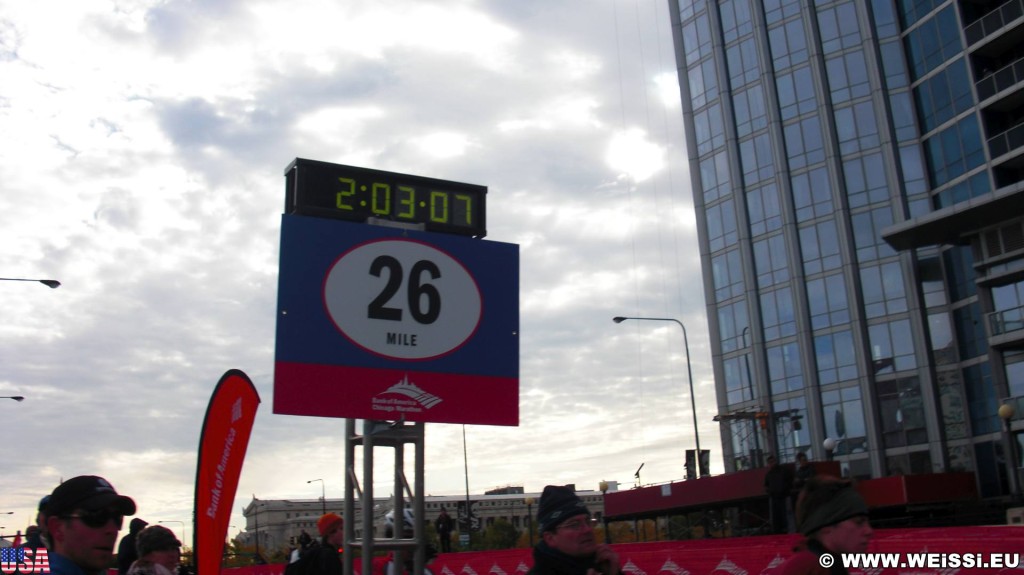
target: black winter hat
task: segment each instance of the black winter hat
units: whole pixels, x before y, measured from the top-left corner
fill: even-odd
[[[577,496],[572,488],[565,486],[557,486],[549,485],[544,488],[540,500],[538,511],[538,521],[541,531],[550,531],[569,518],[577,515],[590,513],[582,499]]]

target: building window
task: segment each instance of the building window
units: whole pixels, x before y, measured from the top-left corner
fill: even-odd
[[[769,38],[771,53],[775,70],[783,70],[808,61],[808,51],[805,31],[802,19],[796,19],[770,29]]]
[[[964,397],[962,381],[959,369],[936,370],[937,386],[941,411],[942,423],[947,440],[962,439],[969,437],[967,426],[967,403]]]
[[[903,47],[899,41],[880,44],[880,50],[883,70],[885,75],[886,85],[890,90],[905,87],[909,83]]]
[[[900,30],[894,8],[891,0],[872,0],[872,13],[874,20],[874,25],[875,33],[881,38],[899,36]]]
[[[734,94],[733,99],[734,114],[736,123],[736,127],[739,137],[743,137],[766,127],[768,122],[767,117],[766,99],[762,85],[758,83],[753,85],[748,89]]]
[[[720,301],[725,301],[742,295],[744,291],[743,272],[739,250],[734,250],[712,258],[712,271],[714,280],[716,299]]]
[[[718,98],[718,92],[717,77],[714,60],[708,59],[696,66],[690,68],[688,72],[689,86],[692,104],[694,109],[699,109]]]
[[[702,54],[710,53],[712,45],[712,37],[710,23],[709,25],[707,14],[701,14],[695,19],[682,27],[683,44],[686,58],[686,64],[689,66],[699,61]]]
[[[931,308],[938,306],[945,305],[947,302],[944,286],[942,267],[940,258],[936,255],[929,255],[919,254],[918,261],[918,268],[917,273],[924,297],[924,302],[926,307]]]
[[[715,104],[700,112],[694,113],[694,128],[696,136],[698,153],[701,155],[708,153],[724,145],[725,138],[724,131],[724,124],[722,117],[720,105]]]
[[[820,120],[816,115],[788,125],[784,127],[784,136],[790,168],[795,170],[819,163],[825,160],[824,145]]]
[[[934,202],[936,209],[940,209],[990,193],[992,188],[989,182],[988,172],[983,170],[972,176],[940,191],[934,197]]]
[[[822,48],[826,54],[857,46],[862,43],[856,9],[854,2],[850,1],[839,4],[834,7],[821,10],[818,13],[819,32],[821,36]]]
[[[883,202],[889,199],[889,189],[887,184],[885,167],[880,153],[872,153],[862,157],[845,160],[843,164],[847,197],[851,208],[863,207],[875,203]]]
[[[891,92],[889,100],[890,102],[890,117],[898,142],[915,141],[918,137],[918,127],[915,121],[915,111],[911,102],[911,98],[909,92]]]
[[[982,139],[976,115],[971,114],[954,125],[925,140],[924,145],[932,187],[937,188],[981,165],[985,161]]]
[[[900,147],[900,163],[903,174],[903,184],[907,195],[912,197],[917,194],[927,193],[929,191],[921,148],[916,144],[909,145]]]
[[[1008,352],[1004,356],[1006,379],[1008,383],[1009,393],[1010,397],[1019,398],[1024,397],[1024,353],[1018,352]]]
[[[834,113],[840,150],[843,155],[851,154],[862,151],[872,151],[878,148],[880,141],[878,130],[879,123],[876,117],[873,103],[869,100],[844,108],[836,109]]]
[[[832,199],[832,188],[827,168],[819,167],[810,171],[792,176],[791,181],[793,199],[796,210],[797,219],[802,222],[821,217],[833,215],[834,205]]]
[[[782,228],[782,216],[778,188],[773,182],[764,186],[750,190],[746,196],[750,231],[752,236],[756,237]]]
[[[884,374],[915,369],[917,365],[914,353],[914,339],[912,334],[909,320],[904,319],[868,326],[869,338],[872,351],[872,361],[873,369],[876,375]]]
[[[743,141],[739,145],[744,182],[748,186],[752,186],[764,180],[772,178],[775,172],[771,142],[769,134],[761,134],[750,139]]]
[[[897,261],[879,265],[863,266],[860,270],[860,276],[865,308],[865,315],[869,318],[876,318],[907,311],[908,307],[901,266]]]
[[[785,236],[779,234],[755,242],[753,247],[758,286],[764,288],[788,281],[790,277],[790,269],[789,260],[786,249]]]
[[[792,292],[788,286],[762,294],[760,298],[762,318],[763,332],[766,341],[772,341],[796,334],[796,325]]]
[[[835,454],[840,455],[866,452],[867,448],[865,420],[861,392],[858,386],[851,386],[837,390],[822,392],[822,401],[826,436],[838,440]]]
[[[812,275],[826,271],[837,269],[842,265],[842,259],[839,246],[839,236],[835,220],[827,220],[801,228],[799,234],[805,275]]]
[[[735,90],[759,79],[761,74],[756,43],[753,38],[748,38],[727,48],[726,53],[728,70],[731,82],[731,87]]]
[[[899,12],[904,28],[908,28],[932,11],[936,7],[946,0],[902,0],[897,3]],[[889,0],[881,3],[884,4],[890,4]]]
[[[961,360],[982,356],[988,353],[988,344],[984,321],[980,309],[980,305],[976,302],[972,302],[964,306],[953,310],[954,325],[956,330],[959,351]]]
[[[916,377],[895,380],[877,382],[878,397],[884,444],[886,448],[901,447],[926,443],[928,439],[919,382]]]
[[[723,365],[725,376],[727,396],[727,404],[734,405],[753,399],[751,387],[751,383],[748,376],[749,371],[749,367],[747,363],[749,360],[747,353],[742,356],[724,360]]]
[[[891,207],[887,205],[882,205],[871,210],[852,215],[851,220],[858,261],[862,263],[866,263],[882,258],[896,255],[895,251],[882,237],[881,230],[893,224],[893,217]]]
[[[768,366],[772,392],[774,394],[780,394],[790,391],[795,391],[803,389],[804,385],[799,346],[795,343],[788,343],[782,345],[771,347],[767,349]]]
[[[847,330],[833,333],[818,335],[814,339],[817,366],[820,386],[843,381],[855,380],[858,376],[857,360],[852,333]]]
[[[889,475],[925,474],[932,472],[931,456],[929,450],[920,450],[911,452],[887,456],[886,461],[886,467]]]
[[[956,363],[957,359],[956,349],[954,345],[952,323],[948,312],[942,311],[928,315],[929,339],[933,362],[937,365],[947,365]]]
[[[806,286],[812,329],[816,330],[846,324],[850,322],[849,304],[844,276],[839,274],[807,281]]]
[[[926,21],[906,36],[905,43],[907,54],[914,80],[920,79],[949,59],[962,53],[961,30],[958,24],[954,5],[950,4],[933,18]]]
[[[843,103],[870,95],[870,86],[863,51],[858,50],[831,58],[826,61],[826,69],[833,103]]]
[[[783,120],[788,120],[807,113],[815,112],[820,107],[817,98],[817,92],[814,85],[811,67],[803,66],[789,73],[776,75],[776,86],[779,99],[780,111]]]
[[[700,164],[701,181],[705,203],[710,204],[719,199],[728,195],[731,191],[728,159],[725,151],[721,151],[713,156],[703,159]]]
[[[973,259],[969,246],[954,246],[943,252],[943,257],[947,274],[948,287],[952,301],[957,302],[972,297],[976,294],[976,275],[973,265]]]
[[[766,20],[769,24],[777,22],[801,13],[801,0],[763,0],[763,4]]]
[[[998,416],[998,403],[993,383],[990,364],[986,362],[981,364],[965,367],[962,372],[971,421],[971,429],[974,436],[998,432],[1001,426],[1001,421]]]
[[[969,79],[964,58],[960,58],[941,71],[924,81],[914,89],[914,95],[924,133],[930,132],[961,113],[970,109],[973,103],[972,83]]]
[[[709,207],[705,210],[710,250],[716,252],[736,244],[738,240],[738,235],[734,203],[731,199]]]
[[[805,399],[801,397],[777,400],[773,404],[776,437],[779,450],[778,459],[782,463],[794,461],[796,453],[802,451],[806,452],[810,450],[810,444],[808,428],[805,424],[807,412]]]
[[[726,0],[720,4],[719,8],[722,25],[723,35],[726,43],[731,42],[745,35],[752,33],[753,29],[753,22],[750,4],[750,0]]]
[[[718,321],[722,351],[727,353],[747,346],[744,341],[745,332],[749,327],[749,323],[746,300],[718,307]]]

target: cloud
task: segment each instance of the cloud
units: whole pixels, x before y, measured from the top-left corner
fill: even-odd
[[[4,319],[0,324],[0,395],[26,395],[24,403],[0,404],[0,424],[17,445],[39,448],[7,465],[0,487],[20,523],[29,524],[38,498],[65,477],[99,472],[140,502],[140,513],[150,520],[188,520],[199,428],[213,385],[231,367],[248,372],[262,397],[236,503],[251,497],[317,498],[320,490],[304,481],[322,476],[329,497],[341,496],[343,422],[331,419],[274,415],[272,407],[280,214],[284,205],[284,168],[297,157],[364,166],[488,186],[488,240],[520,244],[520,427],[466,427],[471,491],[513,482],[535,491],[550,481],[593,487],[601,479],[629,482],[641,462],[646,483],[682,477],[682,449],[692,441],[685,363],[674,327],[614,325],[615,314],[682,318],[688,327],[705,446],[716,444],[715,403],[703,319],[704,307],[680,113],[662,98],[674,70],[669,19],[664,6],[537,1],[325,2],[62,2],[59,10],[40,3],[15,3],[0,21],[0,182],[1,276],[58,278],[64,286],[52,291],[30,283],[0,282]],[[427,492],[446,495],[464,491],[462,426],[430,424],[427,445]],[[388,493],[390,480],[383,471],[377,493]]]

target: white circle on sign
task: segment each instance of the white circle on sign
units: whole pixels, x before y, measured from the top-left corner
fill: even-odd
[[[450,353],[462,345],[475,333],[482,314],[482,298],[474,278],[461,263],[443,251],[422,242],[400,239],[383,239],[362,244],[341,255],[326,274],[323,290],[324,303],[330,318],[343,335],[360,347],[386,357],[407,360],[430,359]]]

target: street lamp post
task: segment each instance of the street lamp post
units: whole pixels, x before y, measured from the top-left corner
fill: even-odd
[[[535,501],[535,497],[526,497],[524,500],[527,506],[528,510],[529,540],[529,544],[532,549],[534,542],[534,527],[533,522],[532,507]]]
[[[181,541],[184,546],[186,543],[186,531],[185,522],[181,521],[169,520],[161,520],[157,522],[161,524],[168,523],[179,523],[182,527],[182,537]]]
[[[837,440],[831,437],[827,437],[823,442],[823,447],[826,453],[827,459],[828,461],[832,461],[834,458],[834,451],[838,444]]]
[[[24,400],[24,396],[0,396],[0,399],[11,399],[15,401],[20,402]]]
[[[1020,498],[1020,489],[1018,476],[1017,457],[1017,447],[1015,443],[1010,423],[1015,414],[1015,406],[1009,402],[1001,404],[998,410],[998,415],[1003,421],[1006,440],[1008,479],[1010,483],[1010,491],[1014,501]]]
[[[695,400],[692,373],[686,328],[682,322],[673,318],[624,317],[618,316],[613,318],[614,323],[621,323],[627,320],[666,321],[674,322],[679,325],[683,332],[688,374],[689,388],[691,399],[691,404],[693,415],[693,420],[698,468],[698,475],[699,477],[701,453],[699,438],[698,424]]]
[[[322,495],[321,499],[322,503],[322,513],[325,514],[327,513],[326,506],[325,491],[324,480],[322,479],[307,480],[307,484],[317,481],[321,482],[322,490]]]
[[[58,280],[44,279],[36,279],[14,278],[0,278],[0,281],[17,281],[38,282],[49,287],[53,289],[59,288],[61,284]]]
[[[599,489],[602,493],[602,520],[604,525],[605,543],[610,544],[612,543],[607,516],[607,509],[606,496],[609,485],[607,481],[601,480],[599,483]]]

